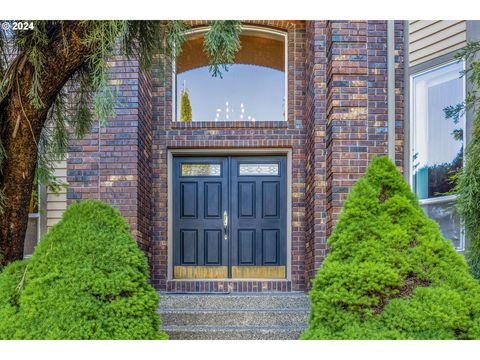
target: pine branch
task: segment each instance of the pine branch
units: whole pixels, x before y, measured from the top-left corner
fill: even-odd
[[[210,71],[213,76],[222,78],[222,70],[228,71],[228,66],[234,63],[235,59],[235,55],[241,48],[240,40],[241,26],[241,22],[234,20],[219,20],[212,22],[210,29],[205,36],[204,45],[204,50],[208,55],[210,62]]]

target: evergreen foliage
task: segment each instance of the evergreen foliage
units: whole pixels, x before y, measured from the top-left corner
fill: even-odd
[[[188,92],[185,88],[181,93],[180,115],[180,121],[184,122],[188,122],[192,121],[192,110],[189,96]]]
[[[465,49],[456,55],[457,60],[464,59],[467,63],[467,68],[464,74],[472,85],[472,89],[468,92],[464,103],[447,107],[445,111],[447,118],[451,118],[457,124],[466,111],[471,111],[474,119],[473,121],[471,139],[466,148],[464,166],[455,177],[456,185],[454,192],[458,194],[457,205],[459,213],[462,217],[465,227],[465,233],[467,240],[466,256],[470,267],[470,271],[476,279],[480,280],[480,110],[477,108],[480,101],[479,93],[480,89],[480,61],[477,56],[480,52],[480,42],[474,42],[468,44]]]
[[[308,329],[302,334],[302,339],[480,339],[480,286],[469,274],[466,262],[442,236],[436,223],[425,215],[416,198],[392,162],[383,156],[373,159],[364,177],[357,182],[346,200],[336,226],[327,243],[331,249],[318,272],[310,294],[312,305]]]
[[[166,339],[166,334],[160,332],[160,319],[157,313],[158,295],[148,281],[148,267],[146,259],[131,236],[126,223],[118,211],[106,204],[93,200],[89,200],[69,206],[58,224],[53,227],[37,246],[31,259],[27,262],[15,262],[8,265],[0,275],[0,339]]]
[[[15,327],[18,323],[13,319],[16,319],[18,311],[20,294],[23,289],[25,275],[29,260],[19,260],[11,263],[4,268],[0,274],[0,340],[7,339],[13,339],[13,335],[16,331]]]
[[[210,31],[205,35],[204,44],[204,49],[210,60],[210,71],[212,75],[222,77],[222,73],[221,70],[228,71],[228,65],[233,64],[235,59],[235,54],[240,50],[241,46],[240,42],[241,24],[239,21],[231,20],[219,20],[212,24]]]
[[[78,139],[82,137],[90,130],[96,118],[102,125],[108,116],[114,115],[115,90],[108,82],[108,60],[117,53],[125,54],[130,57],[137,56],[143,68],[148,69],[155,57],[159,58],[166,63],[170,62],[174,49],[178,55],[181,50],[188,26],[182,21],[45,21],[33,21],[33,31],[15,31],[0,29],[0,123],[18,119],[5,119],[1,110],[9,100],[8,94],[15,85],[16,75],[26,62],[30,62],[34,69],[32,83],[28,93],[28,99],[21,99],[25,102],[29,101],[40,111],[44,111],[46,106],[41,100],[42,81],[45,59],[52,55],[44,51],[51,41],[58,41],[57,35],[61,35],[66,24],[78,23],[80,41],[91,50],[83,66],[70,76],[70,80],[57,95],[48,111],[48,118],[43,128],[41,138],[35,140],[39,150],[37,178],[40,183],[58,185],[52,175],[54,162],[65,158],[70,129]],[[235,52],[241,47],[239,37],[241,29],[240,21],[219,21],[211,21],[211,27],[205,37],[205,47],[210,60],[210,70],[214,76],[221,76],[221,71],[234,61]],[[0,138],[0,185],[2,164],[7,155]],[[0,213],[5,199],[0,187]]]

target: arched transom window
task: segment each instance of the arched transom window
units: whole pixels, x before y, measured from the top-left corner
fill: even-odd
[[[204,35],[208,29],[192,31],[183,45],[181,54],[175,60],[175,95],[174,108],[176,121],[281,121],[286,119],[286,34],[274,30],[251,27],[244,27],[241,36],[241,48],[235,57],[235,63],[229,66],[227,71],[222,71],[222,77],[213,77],[209,70],[208,58],[203,50]]]

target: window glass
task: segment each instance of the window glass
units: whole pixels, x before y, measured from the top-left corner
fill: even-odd
[[[437,222],[444,237],[452,242],[454,247],[459,250],[463,250],[464,245],[463,242],[462,226],[461,221],[456,209],[455,203],[453,201],[449,202],[442,202],[430,204],[423,204],[422,207],[429,217]]]
[[[183,45],[181,54],[176,58],[176,79],[175,83],[176,107],[176,120],[181,121],[280,121],[285,120],[285,37],[276,33],[248,30],[243,30],[241,37],[241,48],[235,57],[235,63],[228,67],[228,71],[222,70],[222,77],[213,77],[209,70],[208,59],[203,50],[204,33],[192,34]]]
[[[28,222],[24,245],[24,257],[28,257],[32,255],[36,245],[37,245],[39,239],[38,238],[38,226],[39,218],[37,217],[29,217]]]
[[[463,79],[459,78],[463,67],[463,63],[452,63],[413,77],[413,114],[412,118],[414,126],[413,133],[413,152],[412,156],[413,172],[413,187],[419,199],[423,199],[444,196],[453,188],[451,178],[462,166],[463,144],[463,121],[456,125],[451,119],[446,119],[443,110],[446,106],[459,104],[464,101],[464,88]]]
[[[183,163],[181,166],[181,176],[189,177],[192,176],[221,176],[221,164],[197,164]]]
[[[264,175],[274,175],[272,176],[278,175],[279,171],[279,165],[275,163],[276,164],[240,164],[239,167],[239,175],[242,176],[246,176],[251,175],[249,176]]]
[[[34,183],[33,189],[29,206],[29,216],[25,238],[24,245],[24,257],[29,257],[32,255],[35,248],[39,240],[40,218],[39,201],[40,203],[39,188],[38,183]]]
[[[448,106],[453,106],[463,102],[465,98],[465,88],[464,79],[459,76],[464,66],[462,62],[453,62],[416,75],[412,76],[411,118],[412,122],[412,186],[419,199],[422,206],[427,215],[438,223],[444,237],[452,242],[457,250],[463,250],[464,246],[462,223],[455,207],[455,196],[452,192],[454,185],[453,177],[463,165],[463,157],[465,124],[465,119],[461,119],[457,124],[445,117],[444,108]]]

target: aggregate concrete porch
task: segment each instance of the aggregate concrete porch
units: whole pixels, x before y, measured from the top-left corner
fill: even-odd
[[[291,292],[289,293],[245,293],[197,294],[160,293],[161,298],[158,312],[162,319],[162,330],[168,333],[172,340],[268,340],[294,340],[298,338],[307,325],[310,306],[308,296],[302,292]]]

